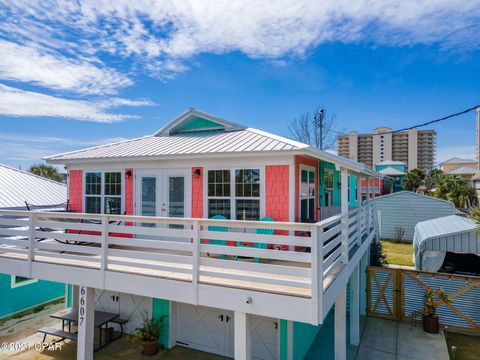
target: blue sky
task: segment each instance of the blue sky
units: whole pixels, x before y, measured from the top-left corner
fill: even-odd
[[[66,4],[52,1],[0,4],[0,163],[26,167],[44,156],[152,133],[187,108],[194,107],[230,120],[287,136],[289,122],[299,114],[321,105],[336,115],[340,130],[367,132],[380,125],[398,128],[440,117],[480,103],[480,1],[445,1],[433,0],[428,3],[360,0],[353,5],[342,1],[307,2],[299,1],[256,2],[236,1],[201,2],[99,1],[84,1]],[[475,112],[434,126],[438,133],[438,159],[444,160],[452,156],[475,156]]]

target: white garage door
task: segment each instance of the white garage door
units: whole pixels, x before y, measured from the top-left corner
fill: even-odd
[[[207,352],[229,357],[234,357],[234,335],[233,312],[219,309],[192,305],[175,303],[176,331],[176,340],[178,345],[184,346]],[[278,358],[278,322],[274,319],[256,316],[252,316],[250,321],[252,348],[252,358],[260,360],[273,360]]]
[[[95,301],[96,309],[99,310],[119,314],[121,318],[128,320],[128,322],[123,326],[124,332],[130,334],[137,328],[142,326],[143,322],[143,316],[151,317],[152,309],[152,298],[124,293],[105,290],[96,290],[96,297]]]

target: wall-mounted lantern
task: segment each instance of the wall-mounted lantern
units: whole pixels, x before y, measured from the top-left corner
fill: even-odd
[[[201,168],[195,168],[194,171],[194,178],[199,178],[201,175]]]

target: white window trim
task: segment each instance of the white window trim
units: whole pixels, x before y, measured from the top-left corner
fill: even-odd
[[[82,191],[83,195],[82,200],[82,210],[85,214],[86,210],[86,196],[97,197],[101,197],[101,214],[105,214],[104,203],[105,196],[110,197],[120,197],[121,201],[121,206],[120,215],[124,214],[125,204],[125,172],[124,174],[125,169],[110,169],[106,170],[83,170],[83,178]],[[121,175],[121,196],[115,195],[105,195],[105,173],[109,173],[112,172],[119,172]],[[101,173],[101,195],[86,195],[86,179],[87,173]]]
[[[204,202],[203,206],[204,214],[204,218],[208,218],[208,199],[230,199],[230,211],[231,220],[236,220],[236,199],[255,200],[260,200],[260,219],[265,217],[265,165],[243,165],[241,166],[225,166],[205,167],[203,177],[203,198]],[[260,197],[235,197],[235,170],[248,170],[250,169],[259,169],[260,173]],[[214,171],[217,170],[230,170],[230,197],[226,197],[208,196],[208,171]]]
[[[298,184],[299,188],[298,195],[298,218],[300,222],[301,220],[301,201],[302,203],[301,188],[302,180],[301,176],[302,170],[313,171],[315,177],[314,179],[314,183],[315,185],[315,181],[318,176],[318,174],[316,174],[316,170],[315,167],[303,164],[300,164],[299,168],[298,179]],[[313,198],[314,199],[314,201],[317,196],[318,190],[319,189],[315,188],[315,192]],[[315,207],[314,212],[314,217],[315,217],[317,209]],[[311,196],[307,196],[307,200],[312,198]],[[316,203],[316,201],[313,202]],[[309,202],[306,203],[309,204]]]
[[[27,280],[17,283],[15,280],[17,276],[15,275],[11,275],[11,288],[16,288],[20,287],[34,283],[38,282],[38,279],[31,279]]]

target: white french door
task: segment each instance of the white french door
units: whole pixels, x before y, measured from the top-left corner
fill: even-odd
[[[187,169],[156,169],[154,170],[138,170],[136,174],[136,214],[142,216],[175,217],[191,217],[191,184],[190,171]]]

